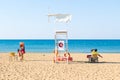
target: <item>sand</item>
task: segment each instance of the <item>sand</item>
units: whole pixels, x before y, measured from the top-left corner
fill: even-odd
[[[77,53],[71,53],[71,55],[73,58],[73,62],[71,62],[68,64],[65,62],[53,63],[53,59],[54,55],[51,53],[47,54],[43,53],[26,53],[25,56],[24,61],[9,61],[9,54],[7,53],[0,53],[0,80],[120,80],[120,54],[113,53],[108,54],[102,53],[103,58],[99,58],[99,63],[87,63],[88,59],[86,57],[87,54]]]

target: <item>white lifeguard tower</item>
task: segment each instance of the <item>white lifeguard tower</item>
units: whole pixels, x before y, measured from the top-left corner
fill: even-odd
[[[61,54],[68,53],[68,34],[67,30],[56,30],[55,33],[55,50],[59,51],[57,52]],[[72,15],[68,14],[48,14],[48,20],[49,22],[49,17],[55,17],[55,22],[60,22],[67,23],[71,21],[71,19]],[[68,63],[70,61],[72,61],[72,58],[71,58],[67,56],[68,57],[62,56],[58,56],[60,57],[55,56],[54,58],[55,62],[60,61],[66,61]]]
[[[59,52],[65,51],[63,52],[68,52],[68,36],[67,31],[63,30],[61,31],[56,31],[55,36],[55,49],[56,47]]]

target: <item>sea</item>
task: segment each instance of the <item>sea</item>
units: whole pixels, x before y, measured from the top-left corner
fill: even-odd
[[[68,42],[68,51],[71,53],[90,53],[91,49],[96,49],[99,51],[97,52],[104,53],[120,53],[120,40],[116,39],[118,40],[107,39],[107,40],[102,39],[100,40],[96,39],[98,40],[92,39],[93,40],[85,39],[69,39]],[[17,52],[18,48],[19,48],[19,44],[20,42],[24,42],[25,44],[25,48],[26,52],[41,53],[52,53],[54,51],[55,47],[55,40],[53,39],[41,39],[37,40],[39,39],[34,40],[30,39],[26,40],[27,39],[23,40],[24,39],[16,40],[10,40],[12,39],[8,40],[9,39],[5,40],[1,39],[3,40],[0,40],[0,53],[16,52]]]

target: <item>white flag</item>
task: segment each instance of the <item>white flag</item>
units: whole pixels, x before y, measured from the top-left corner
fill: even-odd
[[[72,15],[68,14],[49,14],[48,17],[50,17],[54,16],[55,18],[55,22],[63,22],[67,23],[71,21]]]
[[[58,50],[64,50],[64,41],[58,41]]]

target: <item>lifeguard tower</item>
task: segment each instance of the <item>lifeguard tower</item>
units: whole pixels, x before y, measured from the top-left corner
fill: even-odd
[[[62,61],[66,61],[68,64],[70,60],[71,62],[73,60],[72,57],[68,56],[64,56],[66,55],[62,56],[60,55],[67,53],[65,54],[69,54],[68,49],[68,34],[67,30],[56,30],[55,33],[55,50],[57,50],[59,54],[59,56],[55,56],[54,59],[55,62]],[[59,22],[63,22],[67,23],[71,21],[71,17],[73,17],[69,14],[48,14],[48,20],[50,16],[51,17],[52,16],[56,18],[56,20],[54,21]]]
[[[58,51],[64,51],[68,52],[68,36],[67,31],[56,31],[55,36],[55,49],[56,47]]]

